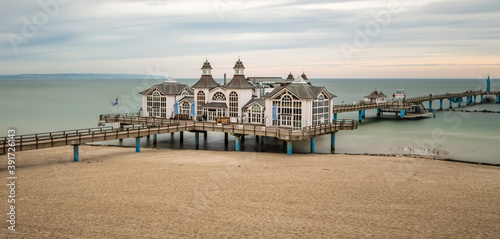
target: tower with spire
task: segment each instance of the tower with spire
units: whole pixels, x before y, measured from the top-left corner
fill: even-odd
[[[491,84],[490,80],[490,76],[488,73],[487,86],[487,92],[490,92],[490,84]]]

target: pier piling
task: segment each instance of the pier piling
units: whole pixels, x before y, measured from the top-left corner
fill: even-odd
[[[199,149],[199,132],[195,132],[195,149]]]
[[[153,145],[157,145],[157,135],[155,135],[157,134],[153,135]]]
[[[139,153],[140,151],[140,138],[136,138],[136,152]]]
[[[228,143],[228,133],[224,133],[224,142],[226,146]]]
[[[334,113],[334,122],[337,122],[337,113]]]
[[[287,143],[287,155],[292,155],[292,141],[286,141]]]
[[[443,108],[443,99],[440,99],[440,110],[444,109]]]
[[[79,162],[79,145],[75,145],[73,146],[74,148],[74,162]]]
[[[180,133],[179,131],[180,137],[180,141],[183,142],[183,137],[184,133],[182,130]]]
[[[312,137],[310,141],[310,147],[311,153],[315,153],[315,137]]]
[[[360,122],[362,122],[362,111],[361,109],[358,113],[359,118],[358,116],[359,123]]]
[[[240,150],[240,137],[242,136],[238,135],[235,135],[235,149],[238,153]]]
[[[453,108],[452,105],[452,101],[453,101],[450,97],[449,102],[449,108],[452,109]]]
[[[429,101],[429,110],[432,110],[432,101]]]
[[[331,136],[331,150],[334,151],[335,151],[335,133],[332,133]]]

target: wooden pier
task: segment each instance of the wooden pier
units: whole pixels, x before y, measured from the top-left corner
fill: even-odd
[[[156,140],[156,135],[188,131],[195,132],[220,132],[232,134],[237,138],[236,151],[239,151],[239,140],[241,136],[247,135],[251,135],[273,137],[286,141],[289,147],[288,153],[291,154],[291,146],[293,141],[309,139],[319,136],[328,134],[332,134],[332,148],[334,148],[334,134],[340,130],[356,130],[359,123],[355,120],[342,120],[334,123],[308,127],[301,129],[293,129],[259,125],[243,124],[229,124],[225,125],[208,122],[173,120],[149,117],[130,116],[122,114],[109,114],[107,115],[101,115],[100,119],[108,123],[120,122],[121,126],[119,128],[105,127],[60,131],[34,134],[15,136],[14,140],[15,144],[15,151],[23,151],[70,145],[75,146],[75,161],[78,161],[78,145],[95,142],[129,138],[136,138],[136,151],[140,153],[140,138],[153,135]],[[9,146],[9,138],[5,137],[0,140],[0,154],[7,154]],[[199,142],[198,137],[194,141]]]
[[[463,98],[466,98],[465,104],[468,105],[477,103],[477,96],[480,96],[480,103],[484,103],[484,96],[495,96],[496,103],[500,103],[500,91],[481,91],[483,90],[473,91],[472,90],[459,93],[449,93],[445,94],[421,96],[421,97],[406,98],[399,102],[375,103],[368,103],[362,102],[355,104],[334,105],[332,112],[334,113],[334,118],[336,118],[338,113],[359,111],[359,119],[360,123],[365,116],[365,110],[377,109],[377,116],[385,112],[391,112],[398,116],[398,115],[402,118],[412,118],[433,115],[432,103],[435,99],[440,101],[440,105],[439,109],[443,110],[443,100],[449,100],[450,109],[452,106],[453,102],[458,103],[458,107],[462,107]],[[427,110],[423,106],[423,102],[429,102],[429,107]],[[416,108],[418,112],[414,112]]]

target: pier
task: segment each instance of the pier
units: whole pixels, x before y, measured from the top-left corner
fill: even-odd
[[[314,141],[315,137],[328,134],[332,134],[332,149],[335,149],[335,133],[341,130],[356,130],[359,123],[355,120],[341,120],[333,123],[307,127],[300,129],[295,129],[272,126],[266,126],[251,124],[225,124],[184,120],[173,120],[160,118],[135,116],[123,114],[109,114],[105,115],[101,115],[100,119],[108,123],[120,122],[120,127],[114,128],[109,126],[105,127],[60,131],[15,136],[15,151],[23,151],[71,145],[74,147],[74,161],[79,161],[79,145],[95,142],[129,138],[136,138],[136,152],[140,152],[140,138],[153,136],[153,143],[156,144],[157,135],[171,133],[180,133],[182,141],[183,132],[188,131],[195,132],[195,141],[199,143],[199,132],[205,133],[206,131],[226,133],[225,142],[228,140],[227,134],[234,135],[236,143],[235,150],[239,151],[242,136],[249,135],[272,137],[282,140],[287,143],[287,154],[292,155],[292,149],[293,141],[311,139],[311,149],[315,148]],[[9,146],[8,137],[5,137],[0,140],[0,154],[7,154]]]
[[[460,108],[463,101],[465,105],[480,103],[484,103],[485,99],[485,96],[495,96],[495,103],[500,103],[500,91],[484,91],[480,90],[474,91],[471,90],[460,93],[451,93],[435,95],[430,95],[403,99],[401,102],[371,103],[361,102],[357,104],[334,105],[332,112],[334,113],[334,117],[337,117],[338,113],[359,111],[358,113],[360,123],[365,116],[367,110],[377,109],[377,115],[381,115],[385,112],[390,112],[401,118],[412,118],[428,116],[435,114],[433,107],[433,101],[438,100],[440,101],[439,110],[443,110],[443,100],[449,100],[449,108],[453,108],[453,102],[457,103]],[[422,104],[429,101],[429,106],[427,110]],[[480,97],[478,102],[478,96]]]

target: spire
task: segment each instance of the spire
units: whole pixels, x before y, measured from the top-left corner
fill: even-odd
[[[239,57],[238,60],[233,68],[235,70],[235,74],[233,75],[244,75],[244,71],[245,67],[244,67],[242,62],[241,61]]]
[[[286,80],[287,81],[293,81],[294,80],[294,76],[292,75],[291,70]]]
[[[203,65],[201,69],[202,71],[202,75],[211,75],[211,72],[212,68],[209,62],[208,63],[208,58],[207,58]]]
[[[308,79],[303,70],[303,74],[300,76],[306,81],[308,81]]]
[[[489,92],[490,92],[490,86],[491,82],[490,79],[490,75],[488,74],[487,84],[487,88],[486,91]]]

